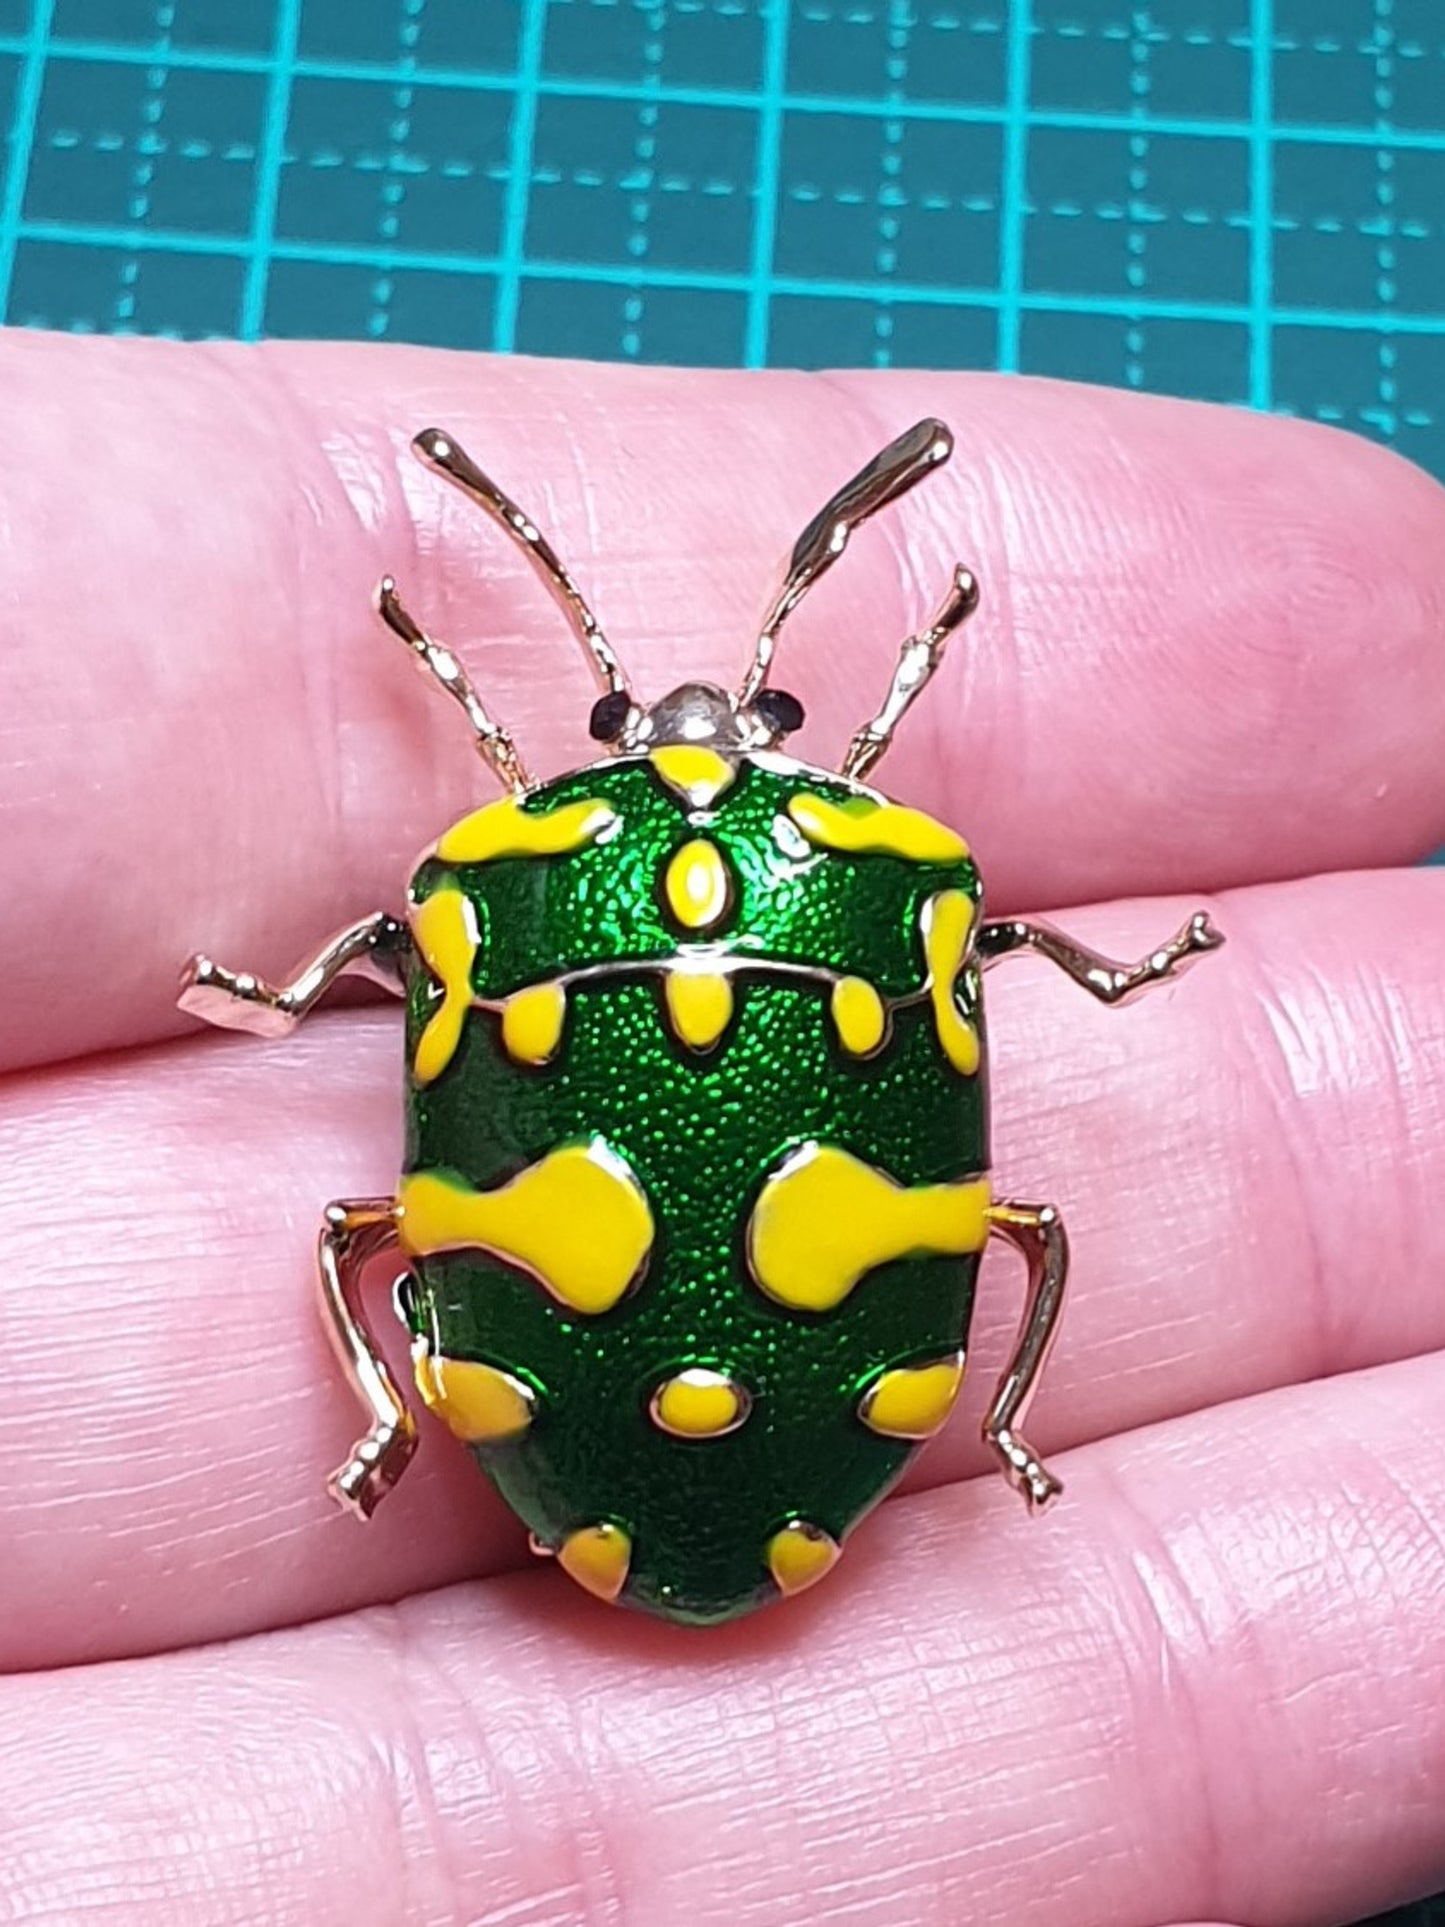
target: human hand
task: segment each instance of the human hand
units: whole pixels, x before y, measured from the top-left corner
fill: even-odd
[[[1369,445],[1292,423],[1042,384],[923,374],[814,378],[587,368],[354,347],[190,348],[11,335],[0,350],[7,439],[0,799],[0,1148],[12,1203],[11,1263],[0,1293],[0,1919],[168,1922],[959,1922],[1154,1927],[1204,1914],[1252,1924],[1340,1920],[1445,1880],[1445,1431],[1443,874],[1391,870],[1445,839],[1445,495]],[[312,1310],[311,1249],[324,1200],[389,1190],[398,1167],[401,1066],[396,1010],[341,1007],[281,1044],[196,1034],[170,1007],[177,964],[191,948],[280,969],[335,924],[398,900],[410,857],[484,788],[456,714],[427,695],[367,609],[375,578],[393,569],[544,774],[582,759],[591,689],[552,610],[515,553],[410,460],[408,436],[434,419],[450,425],[554,536],[645,691],[740,668],[780,552],[829,491],[893,431],[931,412],[959,430],[954,467],[875,527],[789,626],[784,679],[809,706],[803,753],[835,760],[956,559],[977,570],[985,600],[879,777],[970,836],[996,913],[1070,904],[1069,928],[1116,955],[1145,950],[1212,891],[1231,945],[1184,984],[1117,1018],[1025,962],[989,979],[1000,1186],[1065,1206],[1075,1249],[1071,1305],[1030,1429],[1069,1491],[1036,1522],[987,1470],[975,1423],[1018,1306],[1008,1261],[986,1261],[968,1403],[814,1593],[727,1629],[694,1633],[607,1611],[528,1559],[520,1530],[454,1444],[430,1423],[408,1481],[364,1532],[329,1509],[321,1487],[356,1425]]]

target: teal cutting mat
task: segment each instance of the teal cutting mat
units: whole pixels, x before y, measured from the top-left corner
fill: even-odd
[[[0,211],[0,293],[6,318],[26,324],[110,332],[366,336],[628,359],[738,363],[998,365],[1250,403],[1345,423],[1445,471],[1445,4],[1440,0],[990,0],[161,0],[0,0],[0,109],[11,126]]]

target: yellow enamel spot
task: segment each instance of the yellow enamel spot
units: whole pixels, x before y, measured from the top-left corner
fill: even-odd
[[[886,1014],[882,1000],[875,988],[864,979],[849,976],[841,979],[834,986],[831,1001],[831,1013],[839,1040],[845,1050],[854,1055],[867,1056],[875,1052],[882,1043],[886,1026]]]
[[[716,1044],[731,1018],[733,1007],[733,993],[727,977],[720,974],[673,968],[664,977],[664,991],[669,1022],[675,1036],[693,1050],[706,1051]]]
[[[397,1226],[403,1251],[413,1256],[474,1247],[486,1250],[530,1272],[554,1298],[576,1312],[595,1316],[617,1303],[640,1272],[653,1242],[653,1218],[645,1195],[630,1169],[600,1138],[560,1147],[495,1190],[478,1192],[458,1178],[435,1172],[413,1173],[401,1180]]]
[[[675,744],[653,750],[649,760],[663,782],[671,791],[692,808],[707,808],[733,784],[737,769],[715,750],[697,744]]]
[[[766,1546],[766,1559],[775,1584],[786,1597],[806,1590],[825,1576],[837,1562],[841,1553],[841,1547],[827,1532],[802,1520],[794,1520],[773,1535]]]
[[[889,854],[916,863],[947,864],[968,858],[968,846],[956,833],[922,812],[884,800],[859,796],[841,805],[813,793],[803,793],[789,800],[788,815],[814,846],[852,854]]]
[[[589,845],[617,819],[612,807],[599,799],[581,799],[544,812],[523,810],[521,797],[508,796],[469,814],[446,832],[435,847],[437,856],[446,863],[480,863],[506,857],[569,855]]]
[[[723,1372],[708,1368],[690,1367],[663,1382],[654,1394],[649,1408],[652,1419],[663,1431],[684,1438],[712,1438],[735,1431],[746,1419],[752,1402],[747,1390]]]
[[[711,929],[724,917],[731,901],[732,885],[726,865],[717,847],[705,839],[691,839],[677,851],[668,864],[664,879],[665,896],[673,916],[684,929],[696,931]]]
[[[765,1184],[748,1225],[748,1256],[754,1279],[768,1296],[793,1309],[820,1312],[836,1308],[871,1268],[904,1257],[980,1252],[988,1235],[989,1185],[985,1178],[907,1188],[838,1147],[812,1142],[795,1153]]]
[[[858,1415],[873,1431],[894,1438],[920,1440],[930,1437],[942,1427],[953,1407],[963,1380],[964,1358],[962,1351],[926,1365],[897,1367],[883,1372],[863,1394]]]
[[[566,1012],[566,991],[559,982],[545,982],[525,988],[506,999],[502,1007],[502,1039],[505,1050],[514,1061],[536,1065],[547,1062],[558,1048]]]
[[[963,891],[951,890],[933,895],[923,906],[922,925],[929,989],[939,1043],[951,1064],[960,1074],[968,1076],[977,1073],[980,1053],[977,1031],[960,1013],[953,997],[954,984],[968,947],[974,912],[973,902]]]
[[[572,1531],[557,1552],[558,1562],[572,1579],[591,1593],[609,1603],[615,1601],[626,1583],[631,1558],[631,1539],[623,1529],[609,1521]]]
[[[425,1403],[457,1437],[468,1442],[498,1442],[520,1436],[530,1426],[536,1397],[529,1386],[503,1370],[481,1362],[448,1358],[430,1353],[422,1340],[416,1348],[414,1363],[416,1383]]]
[[[432,976],[439,982],[445,995],[418,1038],[412,1067],[417,1083],[425,1085],[435,1080],[452,1060],[461,1038],[464,1021],[472,1000],[472,972],[479,940],[474,905],[460,889],[443,888],[411,907],[410,922],[417,949]]]

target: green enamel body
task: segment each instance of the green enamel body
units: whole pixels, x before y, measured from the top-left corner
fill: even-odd
[[[971,861],[934,864],[810,847],[785,814],[800,791],[845,803],[874,793],[781,757],[739,758],[735,782],[706,810],[693,809],[638,755],[574,773],[529,795],[529,814],[581,799],[605,799],[618,819],[596,842],[572,854],[456,865],[425,859],[412,882],[413,901],[459,886],[474,904],[479,937],[472,989],[483,1001],[596,965],[616,966],[570,986],[560,1047],[544,1066],[511,1061],[495,1010],[471,1008],[452,1061],[425,1087],[410,1072],[417,1042],[443,994],[419,960],[408,990],[408,1172],[438,1171],[490,1192],[561,1146],[601,1137],[638,1178],[653,1215],[656,1236],[643,1275],[610,1311],[584,1316],[556,1301],[531,1274],[476,1247],[414,1259],[408,1314],[414,1332],[448,1357],[498,1365],[536,1392],[533,1423],[518,1439],[474,1448],[487,1474],[540,1542],[557,1548],[572,1531],[610,1520],[631,1536],[631,1565],[620,1603],[686,1622],[726,1620],[779,1596],[764,1555],[770,1536],[796,1518],[842,1539],[897,1478],[915,1445],[870,1431],[857,1413],[861,1393],[882,1368],[936,1359],[965,1344],[978,1257],[911,1256],[876,1266],[833,1311],[793,1311],[766,1296],[750,1273],[745,1233],[762,1185],[794,1151],[813,1142],[840,1147],[904,1186],[947,1183],[988,1169],[986,1056],[973,1076],[949,1065],[927,997],[893,1013],[888,1038],[873,1057],[851,1057],[836,1038],[828,982],[774,968],[786,963],[867,979],[887,999],[917,994],[927,975],[920,921],[925,901],[944,889],[980,896]],[[697,940],[672,920],[662,880],[674,852],[700,836],[720,850],[734,879],[731,911],[706,941],[735,961],[733,1017],[714,1049],[698,1053],[675,1038],[664,1007],[663,968]],[[661,1380],[691,1365],[725,1370],[753,1395],[747,1422],[723,1437],[676,1438],[653,1422],[648,1405]],[[958,1011],[982,1030],[978,972],[966,963],[951,991]]]

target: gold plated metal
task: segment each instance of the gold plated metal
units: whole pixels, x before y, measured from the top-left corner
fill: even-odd
[[[347,1509],[366,1520],[401,1477],[416,1447],[416,1426],[375,1343],[360,1302],[361,1274],[370,1260],[398,1244],[396,1209],[393,1200],[337,1201],[326,1207],[318,1243],[318,1276],[324,1327],[341,1366],[371,1421],[370,1428],[328,1482],[328,1491]]]
[[[951,431],[940,421],[931,418],[921,421],[895,439],[838,491],[801,533],[793,547],[783,582],[764,617],[752,662],[738,691],[738,702],[749,704],[768,678],[780,628],[802,599],[843,553],[855,528],[911,489],[950,457],[954,446]]]
[[[1225,940],[1205,912],[1197,912],[1166,942],[1134,963],[1124,964],[1106,958],[1044,921],[990,920],[980,927],[975,950],[982,969],[987,969],[1007,955],[1030,949],[1058,966],[1070,979],[1107,1006],[1121,1006],[1162,983],[1179,976],[1201,956],[1219,947]]]
[[[890,688],[879,712],[854,735],[840,769],[843,776],[862,780],[890,747],[897,727],[939,667],[950,636],[977,611],[980,589],[973,573],[961,565],[957,567],[949,590],[928,624],[906,640],[902,646]]]
[[[422,460],[457,486],[503,528],[521,548],[585,650],[602,686],[610,693],[631,696],[629,684],[620,663],[578,585],[538,527],[444,430],[433,427],[420,432],[411,444]]]
[[[1068,1267],[1068,1244],[1062,1218],[1054,1206],[999,1202],[988,1210],[990,1229],[1024,1255],[1028,1268],[1027,1294],[1016,1347],[982,1424],[983,1441],[996,1453],[1009,1484],[1024,1497],[1030,1511],[1040,1509],[1063,1490],[1061,1481],[1045,1466],[1018,1428],[1024,1421],[1053,1342],[1063,1304]]]
[[[341,930],[304,962],[279,986],[248,972],[234,972],[201,954],[192,956],[182,973],[178,1004],[183,1011],[216,1026],[272,1038],[288,1035],[342,975],[361,975],[396,994],[402,993],[405,961],[412,945],[406,925],[380,911]]]
[[[453,652],[427,634],[399,599],[394,578],[385,575],[376,590],[376,608],[387,627],[405,643],[437,684],[460,704],[472,728],[476,748],[503,783],[515,793],[522,793],[531,782],[510,735],[489,713]]]

